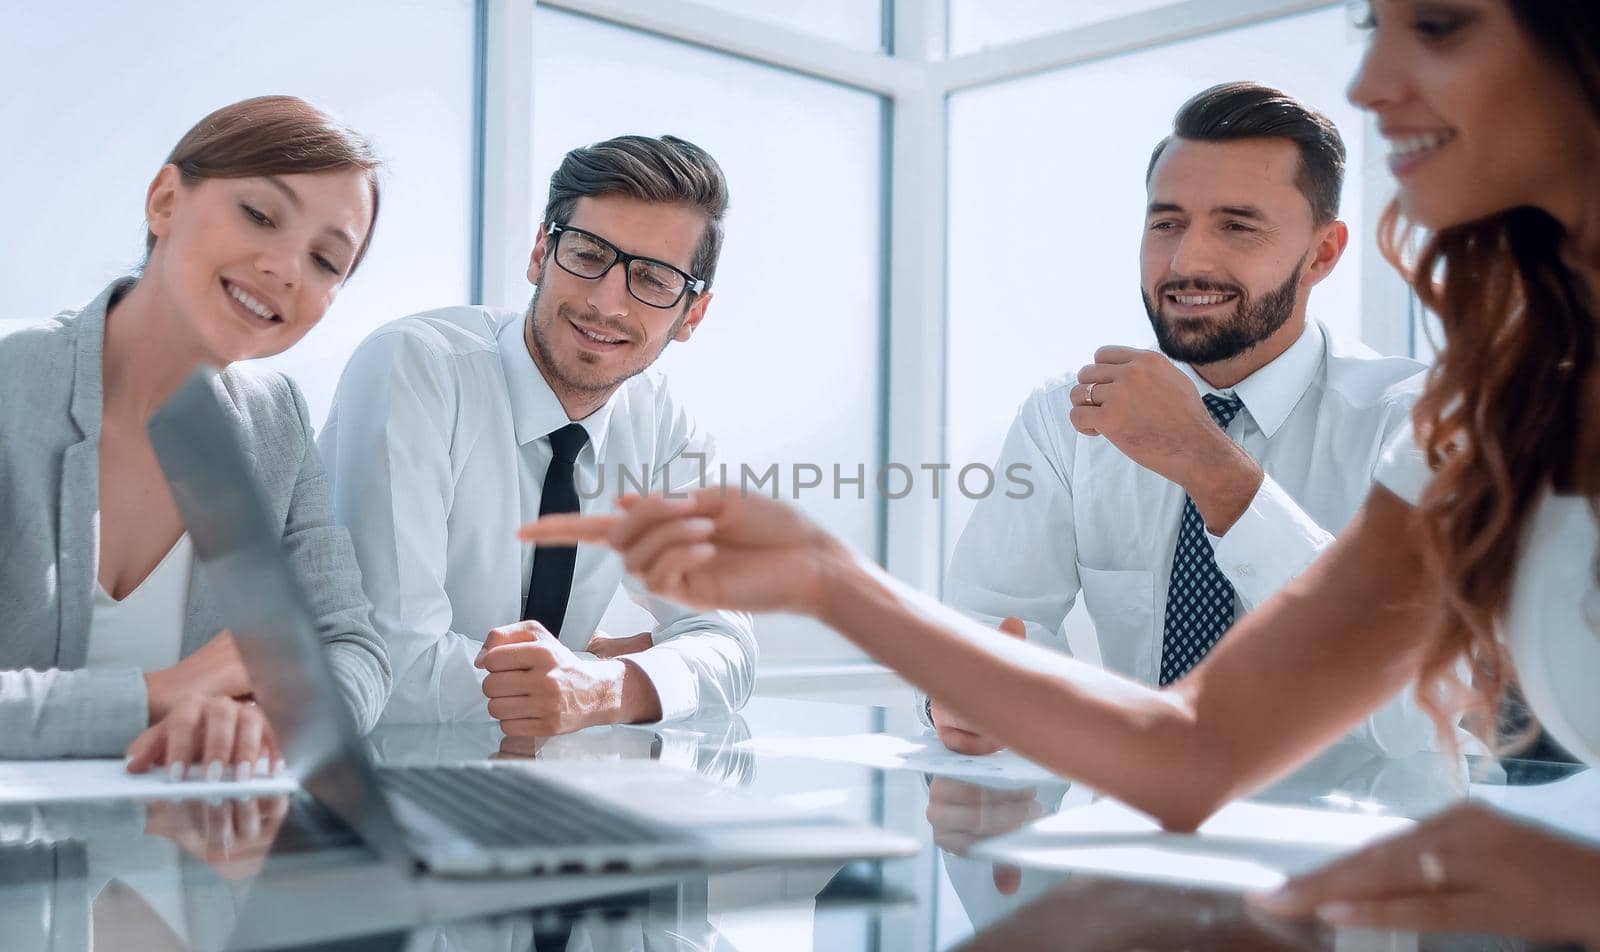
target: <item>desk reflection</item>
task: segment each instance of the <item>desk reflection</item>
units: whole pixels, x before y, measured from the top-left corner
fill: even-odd
[[[105,802],[0,805],[0,933],[7,949],[90,950],[220,948],[232,930],[252,878],[260,871],[287,811],[286,796],[235,801]]]
[[[928,783],[928,818],[951,887],[971,924],[974,936],[962,949],[1126,950],[1233,949],[1440,950],[1492,950],[1522,948],[1520,943],[1481,937],[1445,938],[1351,931],[1339,933],[1312,923],[1289,923],[1255,915],[1236,893],[1119,879],[1046,868],[1025,868],[968,857],[972,844],[1019,828],[1037,817],[1095,802],[1096,795],[1078,785],[983,785],[937,777]],[[1433,813],[1466,795],[1469,770],[1466,758],[1427,753],[1403,759],[1386,758],[1356,744],[1340,744],[1250,798],[1260,802],[1418,817]]]
[[[399,764],[414,763],[435,764],[499,759],[594,760],[651,759],[697,772],[726,786],[749,786],[755,777],[754,756],[740,744],[752,736],[744,718],[735,713],[652,726],[612,725],[548,737],[506,737],[496,721],[429,724],[383,724],[373,731],[366,740],[369,755],[378,763]]]
[[[443,763],[529,757],[548,760],[651,758],[817,811],[843,811],[921,837],[928,847],[918,858],[840,866],[793,865],[718,871],[672,871],[650,876],[440,879],[382,863],[307,797],[220,801],[0,804],[0,950],[339,948],[518,952],[721,949],[868,952],[963,948],[1146,949],[1511,949],[1517,942],[1330,933],[1310,926],[1258,920],[1230,893],[999,864],[967,855],[982,841],[1051,814],[1093,802],[1093,792],[1065,782],[989,784],[751,751],[745,717],[723,718],[662,726],[602,728],[549,739],[505,742],[496,723],[384,726],[367,740],[374,759],[390,763]],[[1388,760],[1353,745],[1340,745],[1254,797],[1267,802],[1421,816],[1454,801],[1466,790],[1466,765],[1436,757]],[[756,698],[750,720],[771,736],[858,732],[871,723],[872,709]]]

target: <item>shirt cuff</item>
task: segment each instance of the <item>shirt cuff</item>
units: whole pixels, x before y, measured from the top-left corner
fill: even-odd
[[[666,721],[684,718],[694,714],[698,707],[697,684],[695,676],[684,659],[676,653],[658,646],[625,656],[621,659],[638,667],[654,687],[661,709],[661,720]]]
[[[352,722],[358,733],[364,735],[370,731],[382,713],[389,694],[376,661],[369,651],[348,642],[333,642],[324,644],[324,650],[342,698],[351,716]]]
[[[1219,567],[1247,607],[1259,605],[1304,570],[1333,539],[1333,535],[1319,526],[1270,475],[1265,477],[1246,510],[1222,537],[1207,532]]]

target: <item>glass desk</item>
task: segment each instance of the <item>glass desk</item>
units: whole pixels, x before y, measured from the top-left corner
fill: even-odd
[[[0,950],[104,950],[265,948],[487,950],[698,950],[1151,949],[1517,949],[1521,942],[1483,937],[1434,938],[1331,930],[1317,925],[1262,921],[1245,909],[1236,893],[989,862],[967,855],[975,844],[1047,814],[1091,801],[1092,795],[1062,783],[977,782],[777,753],[783,739],[921,733],[909,711],[756,698],[741,716],[655,728],[612,727],[542,741],[504,743],[496,723],[381,727],[367,740],[375,758],[395,764],[532,756],[542,760],[653,757],[803,809],[871,822],[915,837],[922,849],[911,858],[828,866],[798,865],[708,872],[451,880],[421,876],[380,863],[312,801],[300,796],[238,801],[0,803]],[[1478,796],[1511,790],[1504,767],[1489,762],[1391,761],[1341,745],[1257,797],[1260,801],[1420,817],[1459,797],[1469,770]],[[1581,771],[1576,765],[1522,763],[1508,773],[1520,785],[1559,780]]]

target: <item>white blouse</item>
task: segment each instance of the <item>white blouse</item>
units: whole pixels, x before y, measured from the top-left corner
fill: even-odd
[[[1547,493],[1534,508],[1519,554],[1510,601],[1499,629],[1516,669],[1517,679],[1529,706],[1548,734],[1575,756],[1594,766],[1600,766],[1600,692],[1594,688],[1600,673],[1600,594],[1596,582],[1596,556],[1600,549],[1600,533],[1587,497]],[[1375,471],[1376,480],[1409,504],[1415,505],[1432,474],[1409,426],[1392,441]]]
[[[133,668],[143,671],[153,671],[173,666],[180,658],[193,555],[190,537],[184,533],[145,580],[121,601],[112,598],[97,581],[95,585],[86,668]]]

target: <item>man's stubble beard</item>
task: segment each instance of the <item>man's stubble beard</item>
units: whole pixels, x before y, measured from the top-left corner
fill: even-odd
[[[524,324],[532,329],[530,334],[536,363],[550,379],[550,383],[570,392],[608,395],[628,380],[647,369],[655,363],[687,319],[688,313],[687,307],[654,355],[646,362],[626,370],[618,376],[599,382],[587,379],[578,379],[565,372],[556,359],[549,337],[549,326],[539,320],[538,308],[545,271],[548,266],[547,262],[538,275],[540,280],[528,307],[524,313]],[[552,324],[564,320],[557,311],[548,323]]]
[[[1232,292],[1239,296],[1232,316],[1216,326],[1202,331],[1195,340],[1193,335],[1175,333],[1164,315],[1142,287],[1140,294],[1161,351],[1172,360],[1193,365],[1208,365],[1232,359],[1246,352],[1279,330],[1292,316],[1304,262],[1302,258],[1284,283],[1257,299],[1253,299],[1240,286],[1212,284],[1202,281],[1174,283],[1174,287],[1202,293],[1207,291]],[[1158,288],[1158,296],[1164,297],[1166,291]]]

